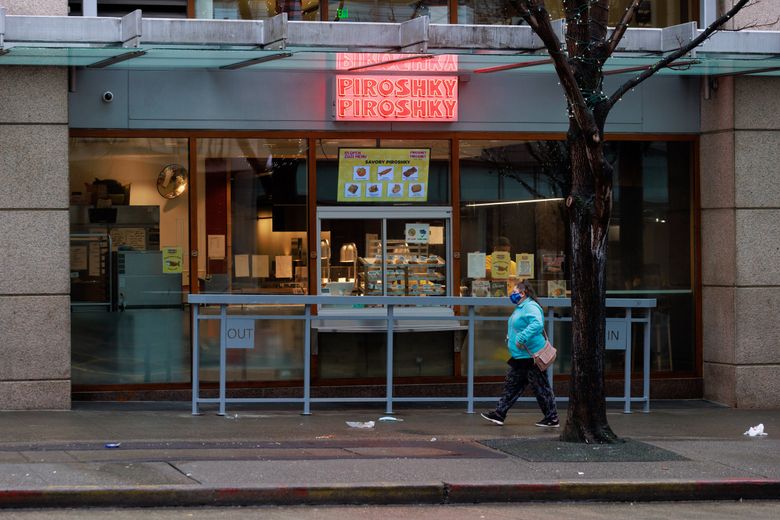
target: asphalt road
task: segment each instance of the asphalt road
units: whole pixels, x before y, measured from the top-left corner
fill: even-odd
[[[692,520],[715,520],[728,519],[773,520],[780,517],[780,501],[745,501],[741,502],[675,502],[653,503],[552,503],[523,505],[416,506],[280,507],[148,509],[120,509],[0,510],[0,520],[60,520],[77,518],[87,520],[110,518],[114,520],[135,520],[142,517],[146,520],[208,519],[213,520],[253,519],[274,520],[366,520],[374,518],[400,520],[424,519],[429,520],[515,520],[519,518],[526,520],[558,520],[568,518],[580,520],[597,519],[666,520],[673,518]]]

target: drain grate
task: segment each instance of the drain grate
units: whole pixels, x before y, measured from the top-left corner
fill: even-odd
[[[688,459],[674,452],[642,442],[628,439],[624,443],[605,445],[582,444],[562,442],[556,439],[528,439],[518,438],[504,439],[490,439],[479,441],[483,445],[496,449],[513,456],[532,462],[641,462],[684,461]]]

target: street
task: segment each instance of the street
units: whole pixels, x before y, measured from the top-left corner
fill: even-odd
[[[532,520],[558,520],[562,518],[575,518],[579,520],[608,518],[613,519],[651,520],[676,518],[690,520],[701,519],[711,520],[748,518],[752,520],[775,519],[780,515],[780,501],[750,501],[738,502],[724,501],[720,502],[603,503],[563,503],[424,506],[346,506],[330,507],[320,506],[219,508],[104,509],[12,510],[0,511],[0,520],[54,520],[78,518],[87,520],[109,518],[116,520],[133,520],[142,516],[147,520],[207,519],[212,520],[242,519],[287,520],[364,520],[368,518],[377,518],[443,520],[469,520],[474,519],[513,520],[520,518]]]

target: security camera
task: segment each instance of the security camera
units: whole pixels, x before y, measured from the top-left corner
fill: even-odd
[[[102,95],[102,101],[105,103],[110,103],[112,102],[114,98],[114,94],[110,91],[105,91]]]

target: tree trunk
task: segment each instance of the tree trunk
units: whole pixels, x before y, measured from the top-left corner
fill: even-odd
[[[572,173],[572,192],[567,201],[569,226],[571,238],[572,324],[572,368],[567,420],[561,435],[562,441],[586,443],[613,443],[619,441],[607,423],[604,381],[606,262],[607,256],[607,236],[611,206],[611,168],[602,157],[587,157],[585,135],[576,128],[570,128],[568,136]],[[593,174],[592,161],[601,161],[603,171],[600,177]]]

